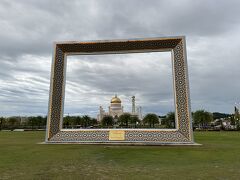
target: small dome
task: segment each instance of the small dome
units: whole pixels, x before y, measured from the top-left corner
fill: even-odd
[[[121,103],[121,101],[117,96],[116,94],[115,97],[114,96],[111,100],[111,103]]]

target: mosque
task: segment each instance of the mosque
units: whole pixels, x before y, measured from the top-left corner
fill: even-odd
[[[124,112],[124,108],[121,103],[122,103],[119,97],[118,98],[116,94],[111,100],[110,102],[110,106],[108,108],[108,112],[105,112],[105,111],[101,105],[99,108],[99,114],[97,116],[97,120],[100,121],[101,121],[103,117],[109,115],[116,119],[121,115],[124,113],[130,113],[132,115],[138,116],[139,119],[142,120],[142,110],[141,106],[140,106],[136,108],[135,105],[135,96],[132,96],[132,112]]]

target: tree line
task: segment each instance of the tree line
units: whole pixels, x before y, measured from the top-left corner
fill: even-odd
[[[0,130],[5,129],[14,129],[18,128],[29,129],[44,129],[46,128],[47,116],[43,117],[44,116],[33,116],[27,117],[13,116],[11,117],[7,117],[9,118],[4,117],[0,117]]]
[[[239,112],[235,112],[235,114],[228,114],[216,112],[212,113],[209,112],[204,110],[198,110],[192,113],[193,121],[193,128],[196,129],[213,129],[213,130],[217,128],[219,130],[240,130],[240,117]],[[225,122],[225,126],[224,124]]]
[[[113,118],[112,116],[107,115],[102,118],[101,122],[101,126],[109,128],[110,127],[130,128],[165,128],[163,127],[170,128],[174,128],[175,126],[175,119],[174,114],[175,113],[171,112],[166,115],[167,116],[161,117],[153,113],[146,114],[142,120],[139,119],[138,116],[134,115],[132,115],[129,113],[125,113],[123,114],[118,117]]]
[[[104,116],[100,122],[97,121],[97,119],[86,115],[82,116],[64,116],[62,124],[64,128],[175,128],[175,112],[170,112],[163,116],[159,116],[153,113],[146,114],[142,120],[139,119],[138,116],[131,115],[130,113],[125,113],[117,117],[108,116]],[[217,112],[211,113],[207,111],[203,110],[196,110],[198,111],[192,112],[193,126],[194,129],[208,129],[212,126],[217,126],[224,130],[223,121],[228,122],[230,125],[235,127],[235,129],[240,130],[240,117],[239,112],[234,114],[225,114]],[[15,129],[19,128],[26,129],[46,129],[47,116],[40,116],[20,117],[14,116],[16,117],[0,117],[0,130],[5,129]]]
[[[76,127],[74,128],[80,127],[78,128],[83,127],[81,128],[95,127],[93,126],[97,127],[98,123],[96,118],[91,118],[91,117],[87,115],[81,116],[69,116],[69,115],[63,118],[63,128],[72,128]]]

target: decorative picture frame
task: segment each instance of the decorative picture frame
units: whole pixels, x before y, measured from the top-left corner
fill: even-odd
[[[54,43],[54,48],[52,64],[49,101],[48,117],[45,143],[76,143],[99,144],[133,144],[156,145],[177,145],[181,144],[185,145],[194,144],[193,135],[190,104],[189,85],[187,66],[186,45],[184,36],[179,36],[175,37],[166,37],[146,39],[136,39],[100,41],[78,42],[73,41],[69,42],[60,42]],[[66,59],[68,55],[82,55],[105,54],[138,53],[155,52],[159,52],[162,51],[170,51],[172,55],[173,84],[175,104],[176,128],[174,129],[62,129],[62,125],[64,108],[64,99],[66,79]]]

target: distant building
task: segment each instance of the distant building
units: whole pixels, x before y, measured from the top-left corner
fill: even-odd
[[[28,122],[28,117],[26,116],[24,117],[20,117],[20,124],[24,124]]]
[[[97,116],[97,120],[100,121],[101,121],[103,117],[108,115],[114,117],[112,118],[116,119],[124,113],[128,113],[132,115],[138,116],[138,117],[141,121],[142,117],[142,108],[138,106],[136,111],[135,100],[135,96],[132,96],[132,112],[124,112],[124,108],[121,103],[122,103],[119,97],[118,98],[116,94],[111,100],[110,102],[110,106],[108,108],[108,112],[105,112],[105,111],[101,105],[99,108],[99,114]]]

